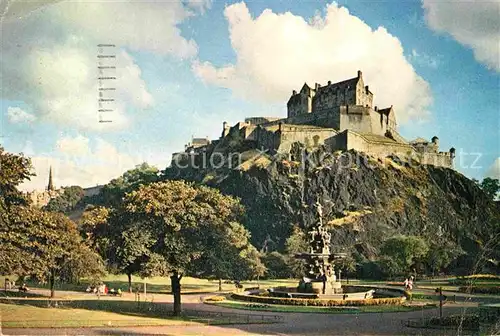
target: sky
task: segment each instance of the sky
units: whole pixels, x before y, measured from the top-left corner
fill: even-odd
[[[36,176],[20,187],[24,190],[44,189],[51,165],[56,187],[75,185],[87,187],[103,184],[144,161],[163,169],[169,165],[172,153],[182,150],[192,137],[219,138],[224,120],[232,124],[251,116],[286,117],[286,103],[292,91],[304,84],[334,82],[354,77],[359,69],[374,95],[374,103],[380,107],[394,106],[400,133],[407,139],[439,137],[441,151],[456,147],[455,169],[471,178],[500,177],[500,1],[344,1],[255,1],[237,2],[212,0],[100,1],[6,1],[0,3],[1,22],[0,95],[0,143],[8,152],[23,153],[31,158]],[[97,81],[98,76],[115,78],[112,91],[98,91],[112,81]],[[99,92],[115,100],[98,106]],[[102,66],[115,66],[98,73],[99,60]],[[112,112],[98,112],[100,108],[110,108]],[[97,55],[116,55],[102,60]],[[115,46],[98,48],[99,44]]]

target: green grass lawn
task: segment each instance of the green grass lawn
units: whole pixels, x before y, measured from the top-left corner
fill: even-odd
[[[246,302],[231,300],[224,300],[226,301],[210,302],[205,302],[206,304],[210,304],[228,308],[248,310],[259,311],[285,312],[290,313],[316,313],[355,314],[364,313],[405,312],[425,309],[436,308],[433,306],[400,306],[396,305],[378,306],[343,307],[323,307],[301,306],[290,306],[267,304],[255,304]]]
[[[8,304],[0,303],[0,308],[1,322],[3,327],[20,327],[24,328],[45,327],[84,327],[107,326],[144,326],[149,325],[153,326],[166,325],[193,325],[198,323],[172,317],[166,318],[153,318],[130,314],[121,314],[114,312],[100,311],[96,310],[59,308],[46,308],[28,305]]]
[[[146,284],[147,293],[168,294],[171,292],[170,279],[167,277],[155,277],[143,279],[132,275],[132,286],[134,289],[138,287],[142,293],[144,284]],[[181,282],[182,292],[186,294],[191,293],[215,292],[219,290],[218,280],[212,280],[189,277],[183,277]],[[250,287],[256,287],[260,285],[262,287],[289,286],[297,286],[299,280],[293,279],[279,279],[275,280],[245,281],[240,282],[245,288]],[[128,291],[128,279],[126,275],[109,275],[101,280],[106,284],[108,288],[120,289],[124,292]],[[79,284],[55,283],[55,291],[77,291],[84,292],[91,281],[84,278]],[[43,284],[36,281],[27,280],[26,283],[29,288],[40,288],[49,289],[48,283]],[[223,279],[222,288],[223,291],[230,291],[235,290],[235,284],[226,284]],[[0,287],[2,289],[5,277],[0,277]],[[15,277],[7,277],[12,280]]]

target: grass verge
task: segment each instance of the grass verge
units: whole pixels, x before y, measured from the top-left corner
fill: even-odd
[[[46,308],[24,305],[8,304],[0,303],[0,310],[2,327],[19,328],[40,328],[79,327],[116,326],[116,327],[129,326],[148,326],[183,325],[195,325],[199,323],[179,318],[154,318],[139,316],[135,316],[131,314],[125,315],[112,312],[96,311],[81,309],[53,308]]]

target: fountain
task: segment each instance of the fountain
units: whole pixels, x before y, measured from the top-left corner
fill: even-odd
[[[295,254],[296,258],[306,260],[307,268],[307,272],[300,282],[296,292],[303,293],[312,293],[326,295],[337,294],[342,293],[342,289],[341,282],[337,280],[334,266],[331,262],[336,259],[344,258],[346,254],[336,253],[331,253],[330,248],[331,234],[323,225],[323,215],[321,203],[316,202],[315,206],[317,219],[309,232],[310,237],[309,244],[309,252],[305,253]]]
[[[249,289],[242,294],[236,293],[232,295],[234,299],[253,302],[280,304],[285,305],[292,302],[273,298],[279,298],[300,299],[292,301],[294,305],[321,305],[325,306],[340,305],[363,305],[367,301],[376,297],[385,299],[385,301],[376,303],[372,300],[370,304],[399,304],[404,301],[403,290],[398,290],[369,286],[342,286],[340,280],[340,269],[338,280],[336,276],[334,262],[345,257],[346,253],[332,253],[330,249],[331,235],[327,228],[323,225],[323,210],[318,200],[315,205],[315,220],[309,231],[309,252],[295,254],[295,258],[302,259],[306,261],[306,273],[300,281],[297,287],[280,287],[270,288],[265,291],[258,289]]]

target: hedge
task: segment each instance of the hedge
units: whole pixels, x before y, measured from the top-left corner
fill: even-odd
[[[463,315],[452,315],[444,317],[440,319],[439,317],[434,317],[430,318],[429,323],[430,325],[441,326],[455,327],[461,325],[465,329],[477,329],[479,326],[479,316],[476,314],[465,314]]]
[[[460,287],[459,288],[459,292],[467,293],[486,294],[500,294],[500,286],[462,286]]]
[[[326,307],[335,306],[363,306],[386,305],[400,305],[405,301],[405,297],[372,299],[354,300],[324,299],[310,299],[290,298],[268,297],[264,297],[252,295],[247,295],[234,293],[230,296],[234,299],[243,301],[270,304],[275,304],[299,306],[328,306]]]

